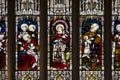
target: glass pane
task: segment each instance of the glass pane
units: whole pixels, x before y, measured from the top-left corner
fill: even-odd
[[[28,80],[28,79],[32,80],[36,80],[40,79],[40,49],[40,22],[39,24],[40,20],[39,16],[40,14],[39,7],[40,5],[39,0],[16,0],[16,5],[15,3],[16,7],[16,70],[15,75],[17,80]]]
[[[120,79],[119,74],[120,76],[120,59],[119,61],[120,57],[120,44],[119,46],[120,41],[119,36],[120,38],[119,33],[120,35],[120,28],[119,30],[120,26],[120,12],[119,14],[120,10],[120,1],[118,0],[112,0],[112,78],[113,80],[117,80]]]
[[[80,42],[79,40],[80,44],[80,68],[79,66],[80,70],[80,79],[83,80],[89,79],[92,80],[104,80],[104,56],[103,43],[104,37],[103,39],[104,29],[103,31],[104,23],[104,17],[103,19],[104,15],[103,16],[104,12],[104,1],[102,0],[80,0]]]
[[[7,0],[0,0],[0,80],[7,80],[8,78],[8,70],[7,72],[8,68],[8,58],[7,45],[7,40],[8,42],[7,37],[8,33],[7,35],[8,30],[7,19]]]
[[[40,78],[40,72],[36,71],[19,71],[17,72],[16,73],[16,80],[39,80]]]
[[[103,15],[104,13],[104,0],[80,0],[80,15]]]
[[[73,0],[48,0],[48,79],[51,80],[53,79],[58,80],[69,80],[67,79],[71,80],[72,78],[72,20],[71,22],[72,18],[71,13],[72,3],[71,5],[72,1]]]
[[[80,74],[80,80],[104,80],[104,76],[103,78],[104,75],[104,72],[98,71],[81,71]]]

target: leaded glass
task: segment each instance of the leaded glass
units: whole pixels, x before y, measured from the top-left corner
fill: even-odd
[[[104,14],[103,10],[104,12],[104,0],[80,0],[80,15],[103,15]]]
[[[71,15],[72,13],[72,0],[48,0],[48,15]]]
[[[19,21],[17,25],[18,29],[17,27],[17,52],[18,56],[17,54],[18,59],[17,60],[18,64],[17,62],[18,66],[17,69],[20,70],[37,70],[38,66],[39,58],[39,45],[38,38],[39,40],[38,36],[38,32],[39,34],[38,30],[39,28],[38,29],[39,24],[38,26],[39,17],[38,20],[36,18],[38,17],[33,18],[32,16],[32,19],[28,18],[24,18],[22,19],[18,18]],[[34,20],[35,19],[37,20]]]
[[[112,24],[113,28],[112,26],[113,34],[113,39],[111,40],[113,40],[112,44],[113,48],[112,52],[113,50],[113,52],[112,56],[114,60],[113,61],[113,65],[115,65],[111,67],[113,67],[113,70],[120,70],[119,63],[119,54],[120,56],[119,49],[119,26],[120,22],[117,16],[114,16],[113,18],[114,22],[113,20],[113,26]]]
[[[112,74],[112,80],[119,80],[120,78],[120,71],[113,71]]]
[[[70,21],[69,17],[65,17],[61,18],[63,17],[59,17],[53,18],[55,17],[49,17],[51,18],[49,29],[50,27],[50,33],[49,40],[50,38],[49,46],[50,44],[49,49],[49,53],[50,51],[49,55],[50,59],[49,64],[49,68],[52,69],[62,69],[62,70],[66,69],[70,69],[72,65],[71,64],[71,45],[70,41],[71,37],[70,34],[71,36],[70,31],[70,26],[69,19]]]
[[[40,7],[39,9],[40,4],[39,0],[15,0],[16,2],[15,6],[16,5],[15,9],[16,11],[16,15],[31,15],[29,14],[34,15],[39,15],[40,13]]]
[[[104,57],[103,42],[104,38],[103,40],[103,35],[104,29],[103,31],[104,23],[104,17],[103,19],[104,13],[104,0],[80,0],[80,42],[79,40],[80,44],[80,68],[79,66],[80,70],[80,79],[84,80],[88,79],[93,80],[104,80],[104,70],[103,72],[104,68]]]
[[[72,74],[71,76],[72,72],[72,20],[71,22],[72,18],[71,15],[72,15],[71,11],[72,5],[72,0],[48,0],[48,67],[47,65],[48,69],[48,79],[51,80],[53,79],[58,80],[69,80],[67,79],[71,80],[72,78]]]
[[[7,22],[7,0],[0,0],[0,78],[1,80],[5,80],[8,79],[8,73],[7,75],[8,71],[7,72],[8,68],[8,59],[7,44],[7,40],[8,42],[7,37],[8,28],[7,25],[8,27]]]
[[[16,7],[16,69],[15,76],[17,80],[24,80],[22,79],[28,80],[28,79],[32,80],[36,80],[40,79],[40,70],[39,72],[40,68],[40,34],[39,36],[40,32],[40,21],[39,14],[40,16],[39,5],[40,4],[39,0],[16,0],[16,5],[15,3]]]
[[[119,9],[120,5],[120,1],[118,0],[112,0],[112,78],[113,80],[117,80],[120,79],[119,74],[120,76],[120,59],[119,61],[120,55],[120,44],[119,46],[120,40],[119,42],[120,38],[119,40],[120,35],[119,37],[120,32],[119,28],[120,28],[119,24],[120,26],[120,13],[119,15],[120,11],[120,7]]]
[[[80,80],[104,80],[104,76],[103,78],[104,74],[104,73],[100,71],[81,71],[80,74],[81,78],[80,76]]]
[[[49,71],[48,74],[48,76],[51,76],[47,78],[49,79],[47,80],[72,80],[72,72],[70,71]]]
[[[36,71],[19,71],[17,72],[16,73],[16,80],[39,80],[40,79],[39,74],[40,76],[40,72]]]
[[[119,14],[120,10],[119,8],[120,6],[120,1],[118,0],[112,0],[112,15],[119,15],[120,13]]]

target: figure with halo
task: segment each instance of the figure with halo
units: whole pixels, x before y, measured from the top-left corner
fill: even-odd
[[[66,56],[65,58],[66,54],[65,51],[67,47],[66,44],[68,44],[70,41],[70,36],[68,35],[69,33],[63,24],[58,24],[57,26],[56,24],[55,30],[56,28],[56,33],[55,37],[53,41],[54,45],[53,43],[53,57],[54,63],[59,63],[65,66],[64,69],[68,68],[67,67],[66,62],[66,58],[65,60]]]
[[[98,62],[99,62],[99,56],[101,52],[100,45],[100,44],[102,40],[102,39],[101,35],[96,32],[98,31],[100,27],[99,27],[98,23],[91,23],[89,31],[84,34],[83,33],[82,39],[83,47],[84,45],[83,53],[82,57],[84,61],[84,57],[85,58],[89,59],[88,62],[85,63],[83,60],[83,68],[85,68],[87,70],[95,70]]]
[[[114,56],[115,58],[114,57],[115,61],[115,70],[120,70],[120,61],[118,56],[120,55],[120,21],[118,20],[117,19],[114,23],[114,29],[113,42],[113,50],[111,51],[115,54]]]

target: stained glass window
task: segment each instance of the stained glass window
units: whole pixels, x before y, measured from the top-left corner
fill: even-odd
[[[72,20],[71,22],[72,18],[71,14],[72,10],[71,12],[72,4],[72,0],[48,0],[48,80],[54,80],[52,79],[59,80],[71,80],[72,78]]]
[[[88,80],[86,79],[95,80],[104,80],[104,57],[103,53],[104,55],[103,46],[103,34],[104,20],[103,15],[104,17],[104,0],[80,0],[80,68],[79,66],[80,70],[80,79],[83,80],[83,79]]]
[[[36,80],[40,79],[40,21],[39,14],[40,16],[40,11],[39,6],[40,8],[40,4],[39,0],[15,0],[16,4],[15,2],[16,22],[16,69],[15,76],[16,80]]]
[[[120,10],[120,7],[119,9],[120,3],[120,1],[118,0],[112,0],[112,79],[116,80],[120,79],[119,74],[120,76],[120,59],[119,61],[120,55],[120,47],[119,42],[120,44],[120,37],[119,39],[120,35],[119,37],[120,31],[119,27],[120,29],[120,12],[119,14]]]
[[[7,0],[0,0],[0,80],[7,80],[8,78],[8,70],[7,72],[8,68],[8,59],[7,44],[7,35],[8,29],[7,25],[8,27],[7,22]]]

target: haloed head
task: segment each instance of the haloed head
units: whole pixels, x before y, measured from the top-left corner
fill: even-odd
[[[29,26],[29,31],[34,32],[36,30],[36,26],[32,24],[30,25]]]
[[[26,30],[27,32],[28,26],[28,25],[24,23],[24,24],[21,25],[21,30],[25,32]]]
[[[90,31],[95,32],[99,29],[99,25],[97,23],[93,23],[91,26]]]
[[[56,27],[56,31],[59,33],[63,33],[64,29],[64,25],[60,24],[59,23]]]
[[[24,36],[23,34],[23,40],[26,41],[30,41],[31,40],[31,36],[29,34],[25,34]]]

